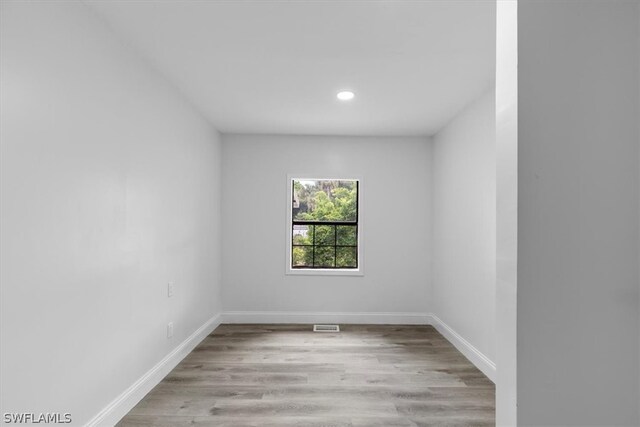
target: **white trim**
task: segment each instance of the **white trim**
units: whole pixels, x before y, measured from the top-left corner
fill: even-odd
[[[222,316],[219,314],[209,320],[199,328],[164,358],[130,386],[86,424],[84,427],[113,426],[118,422],[180,362],[207,336],[220,325]]]
[[[307,324],[324,323],[335,324],[339,323],[350,324],[370,324],[431,325],[431,315],[424,313],[384,312],[368,312],[358,313],[336,312],[289,312],[267,311],[229,311],[222,314],[223,323],[230,323],[285,324]]]
[[[364,276],[363,270],[361,266],[357,269],[324,269],[320,268],[310,269],[293,269],[289,266],[287,266],[286,275],[316,276]],[[287,259],[290,259],[290,252],[287,256]]]
[[[432,324],[441,335],[442,335],[452,344],[472,363],[492,381],[495,383],[496,379],[496,365],[485,355],[439,318],[435,315],[431,314]]]
[[[362,235],[364,228],[362,211],[364,196],[362,181],[362,176],[338,177],[333,175],[305,174],[287,174],[287,183],[286,228],[286,244],[285,275],[329,276],[364,276],[364,251]],[[294,179],[309,180],[334,180],[357,181],[358,185],[358,269],[297,269],[291,268],[291,241],[292,237],[291,233],[292,215],[291,203],[292,197],[292,183]]]

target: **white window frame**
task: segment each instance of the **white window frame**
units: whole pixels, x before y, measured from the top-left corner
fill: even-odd
[[[362,212],[364,208],[363,187],[363,177],[355,176],[344,177],[340,175],[333,175],[329,176],[314,174],[287,174],[287,201],[286,206],[287,210],[286,217],[286,241],[285,274],[290,275],[323,276],[364,276],[364,261],[363,232],[363,217]],[[292,189],[294,180],[333,180],[358,181],[358,228],[357,233],[358,239],[357,246],[358,268],[354,269],[350,269],[294,268],[291,267],[292,259],[292,204]]]

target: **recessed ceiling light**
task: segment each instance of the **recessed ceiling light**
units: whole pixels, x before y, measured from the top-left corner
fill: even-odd
[[[337,98],[340,100],[345,101],[353,99],[355,95],[353,92],[349,91],[342,91],[338,93],[337,94]]]

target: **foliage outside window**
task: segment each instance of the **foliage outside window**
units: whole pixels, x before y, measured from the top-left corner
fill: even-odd
[[[357,180],[326,180],[292,179],[292,201],[291,267],[295,269],[358,269],[358,194],[359,184]]]

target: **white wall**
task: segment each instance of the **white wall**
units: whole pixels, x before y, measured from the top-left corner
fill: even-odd
[[[639,425],[638,403],[640,399],[638,379],[639,339],[638,257],[639,137],[639,29],[637,1],[564,1],[546,2],[521,0],[518,6],[519,54],[518,115],[519,209],[518,230],[518,425]]]
[[[1,299],[1,412],[70,412],[76,426],[87,421],[220,310],[220,137],[174,90],[118,41],[81,2],[2,2],[1,28],[1,154],[2,234]],[[167,281],[176,281],[175,297],[167,298]],[[175,322],[175,337],[166,339],[166,325]]]
[[[463,337],[490,360],[494,360],[495,354],[496,208],[495,94],[493,88],[473,102],[433,138],[433,262],[432,311],[446,324]]]
[[[495,362],[497,367],[495,380],[496,386],[496,426],[513,426],[517,424],[517,272],[518,164],[518,153],[517,78],[518,74],[517,47],[518,40],[517,21],[517,1],[502,1],[497,3],[496,48],[496,291],[496,337]]]
[[[275,312],[394,313],[406,314],[427,312],[430,276],[430,144],[426,138],[368,137],[259,136],[254,135],[224,135],[223,140],[223,219],[224,311]],[[287,187],[288,173],[345,177],[360,176],[363,195],[361,209],[364,246],[365,276],[339,277],[285,275]],[[310,317],[286,319],[310,321]],[[341,321],[338,316],[326,320]],[[276,319],[268,316],[259,320]]]

